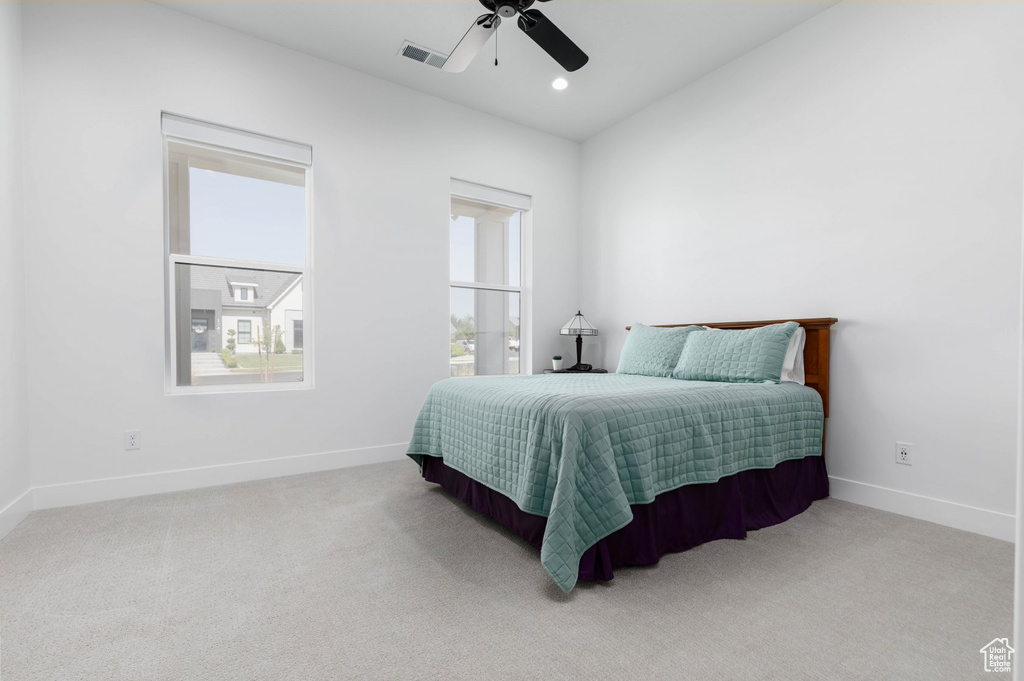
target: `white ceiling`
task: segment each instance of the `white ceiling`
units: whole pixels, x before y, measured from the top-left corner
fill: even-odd
[[[828,8],[837,0],[557,0],[534,4],[590,56],[589,64],[568,76],[570,87],[558,93],[549,86],[552,79],[565,72],[516,26],[515,19],[506,20],[497,31],[499,66],[494,66],[494,37],[465,72],[453,75],[397,55],[404,40],[448,54],[476,18],[486,12],[477,0],[406,0],[232,1],[165,0],[159,4],[404,86],[575,141],[584,140]]]

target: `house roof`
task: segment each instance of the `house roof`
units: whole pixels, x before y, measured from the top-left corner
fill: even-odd
[[[261,270],[254,270],[199,266],[192,266],[191,271],[191,286],[192,290],[216,291],[220,293],[222,307],[263,309],[276,300],[280,294],[299,278],[300,274]],[[255,286],[251,299],[247,301],[235,301],[234,292],[235,287],[231,282],[244,282],[250,286]]]

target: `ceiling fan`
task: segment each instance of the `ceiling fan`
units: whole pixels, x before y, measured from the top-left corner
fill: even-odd
[[[520,29],[569,72],[576,71],[588,62],[589,57],[539,10],[530,8],[536,0],[478,0],[490,13],[479,16],[443,64],[442,69],[449,72],[461,72],[465,70],[500,25],[502,18],[507,19],[519,15],[518,24]]]

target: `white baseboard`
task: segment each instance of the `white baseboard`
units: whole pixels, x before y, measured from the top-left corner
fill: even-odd
[[[1007,541],[1014,542],[1016,520],[1014,515],[965,505],[897,490],[830,476],[830,496],[837,499],[944,525]]]
[[[28,490],[0,511],[0,539],[12,530],[33,510],[51,508],[185,490],[399,460],[405,457],[407,442],[387,445],[159,472],[147,474],[38,486]],[[1015,515],[974,507],[836,477],[830,476],[830,493],[833,498],[904,515],[1012,542],[1015,537]]]
[[[29,488],[0,511],[0,540],[11,531],[34,510],[32,489]]]
[[[398,460],[404,458],[408,443],[395,444],[269,459],[159,472],[147,474],[38,486],[31,489],[33,509],[45,509],[207,487]]]

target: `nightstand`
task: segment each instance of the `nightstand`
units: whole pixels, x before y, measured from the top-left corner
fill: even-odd
[[[605,369],[600,369],[596,368],[589,371],[572,371],[564,369],[560,370],[544,370],[543,374],[578,374],[582,375],[589,374],[606,374],[609,372]]]

